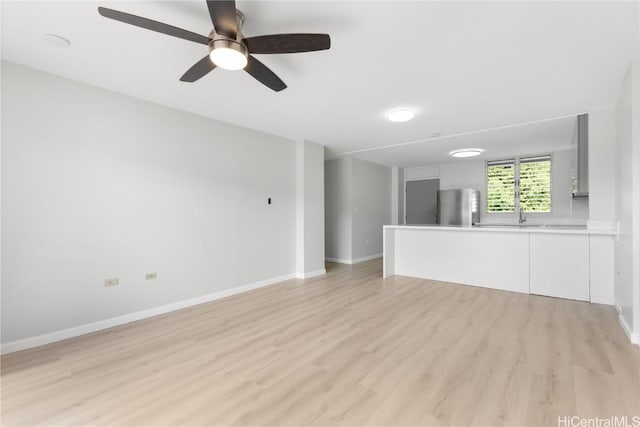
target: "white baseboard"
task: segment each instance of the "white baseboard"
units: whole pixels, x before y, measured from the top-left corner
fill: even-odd
[[[300,279],[306,279],[324,275],[326,274],[326,269],[320,269],[322,270],[318,270],[306,273],[298,273],[297,272],[296,277]]]
[[[357,258],[352,260],[352,264],[356,264],[358,263],[381,258],[383,257],[383,254],[381,253],[373,255],[359,258]]]
[[[345,264],[355,264],[375,259],[382,258],[384,254],[380,253],[378,254],[354,259],[350,259],[334,258],[326,257],[325,260],[329,262],[333,262]]]
[[[614,302],[613,298],[609,296],[605,296],[591,295],[590,300],[591,303],[601,304],[605,305],[609,305],[613,306]]]
[[[283,281],[292,279],[297,277],[295,273],[289,274],[268,279],[185,300],[145,310],[127,314],[79,326],[41,335],[18,340],[2,344],[0,354],[6,354],[55,342],[98,331],[140,320],[181,309],[213,301],[241,293],[275,284]]]
[[[614,305],[618,314],[618,321],[631,343],[635,344],[640,346],[640,341],[638,333],[634,333],[631,328],[622,314],[622,309],[616,302]]]
[[[352,264],[352,260],[351,259],[335,258],[327,257],[326,256],[325,261],[330,262],[332,262],[344,264]]]

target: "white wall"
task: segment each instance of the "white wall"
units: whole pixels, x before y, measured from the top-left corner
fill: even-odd
[[[615,194],[612,190],[615,186],[616,176],[615,169],[616,153],[615,149],[616,129],[616,115],[613,108],[589,111],[589,219],[593,221],[612,221],[615,217]]]
[[[2,343],[9,342],[139,311],[295,272],[295,144],[291,141],[131,98],[12,64],[2,62]],[[104,287],[104,278],[119,277],[120,286]],[[158,280],[144,281],[144,273],[157,272]]]
[[[325,161],[324,177],[325,181],[324,189],[325,193],[325,254],[327,259],[352,260],[352,163],[351,158],[339,158]]]
[[[439,165],[405,169],[405,180],[440,178],[440,189],[472,188],[480,191],[482,205],[481,222],[490,223],[497,223],[514,221],[518,218],[516,214],[486,213],[486,171],[485,160],[474,160],[468,159]],[[527,217],[530,222],[545,223],[549,222],[586,223],[588,215],[588,205],[584,206],[585,200],[573,199],[571,195],[571,167],[572,155],[576,152],[569,150],[561,150],[551,153],[552,156],[552,212],[547,214],[527,213]]]
[[[615,302],[621,312],[621,322],[631,337],[637,341],[640,330],[640,140],[640,63],[636,62],[629,67],[624,80],[621,93],[616,106],[615,115],[615,168],[617,172],[614,196],[615,202],[615,211],[619,224],[619,236],[614,246],[615,260]]]
[[[405,222],[404,206],[405,190],[405,185],[404,168],[398,167],[391,167],[391,186],[392,184],[391,193],[391,225],[403,225]]]
[[[402,190],[400,188],[400,182],[399,177],[401,168],[395,167],[391,167],[391,225],[398,225],[399,213],[399,194]]]
[[[631,202],[633,215],[632,219],[633,227],[632,235],[633,245],[633,281],[632,285],[634,294],[633,331],[636,344],[640,345],[640,59],[637,59],[630,67],[632,72],[633,86],[632,130],[633,141],[632,160],[633,167],[632,171],[633,193]]]
[[[328,260],[350,263],[382,254],[382,226],[391,223],[391,187],[392,183],[391,168],[348,157],[325,161],[325,208],[326,254]]]
[[[481,160],[475,160],[452,163],[439,165],[440,177],[440,189],[473,188],[480,191],[483,203],[486,201],[485,196],[485,162]]]
[[[297,200],[296,207],[296,226],[297,230],[296,255],[296,262],[297,276],[301,278],[314,276],[325,273],[325,256],[324,215],[324,146],[305,140],[298,140],[296,144],[296,196]]]
[[[401,168],[398,168],[398,198],[397,202],[398,208],[398,213],[397,224],[405,224],[405,215],[404,211],[405,199],[405,190],[404,186],[405,174],[405,169]]]
[[[352,211],[353,215],[352,236],[352,259],[358,259],[383,254],[383,225],[391,224],[391,168],[353,158],[352,175],[353,179],[352,190]]]

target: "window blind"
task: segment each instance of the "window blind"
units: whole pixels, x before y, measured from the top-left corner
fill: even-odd
[[[504,160],[487,162],[487,212],[514,212],[515,208],[515,161],[512,159],[508,160]]]
[[[536,156],[538,157],[520,158],[519,185],[519,199],[520,207],[526,212],[551,212],[551,160],[550,156]]]

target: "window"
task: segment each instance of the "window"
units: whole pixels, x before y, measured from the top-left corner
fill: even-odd
[[[528,158],[520,160],[519,183],[519,206],[526,212],[551,212],[551,161],[550,156],[541,156],[543,157]]]
[[[540,156],[487,162],[487,212],[502,213],[515,212],[521,208],[525,212],[551,212],[551,156]]]
[[[505,161],[487,162],[487,212],[515,212],[515,163],[513,159]]]

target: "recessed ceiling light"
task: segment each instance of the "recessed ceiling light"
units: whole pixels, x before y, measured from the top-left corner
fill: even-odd
[[[463,158],[472,157],[480,155],[484,150],[475,148],[470,148],[472,149],[462,149],[456,150],[449,152],[449,155],[454,156],[452,157]]]
[[[56,34],[45,34],[44,37],[47,42],[58,47],[65,48],[70,46],[71,44],[70,40],[66,38]]]
[[[392,111],[388,113],[388,119],[393,122],[405,122],[411,120],[415,115],[415,111],[412,109],[406,108],[397,109]]]

